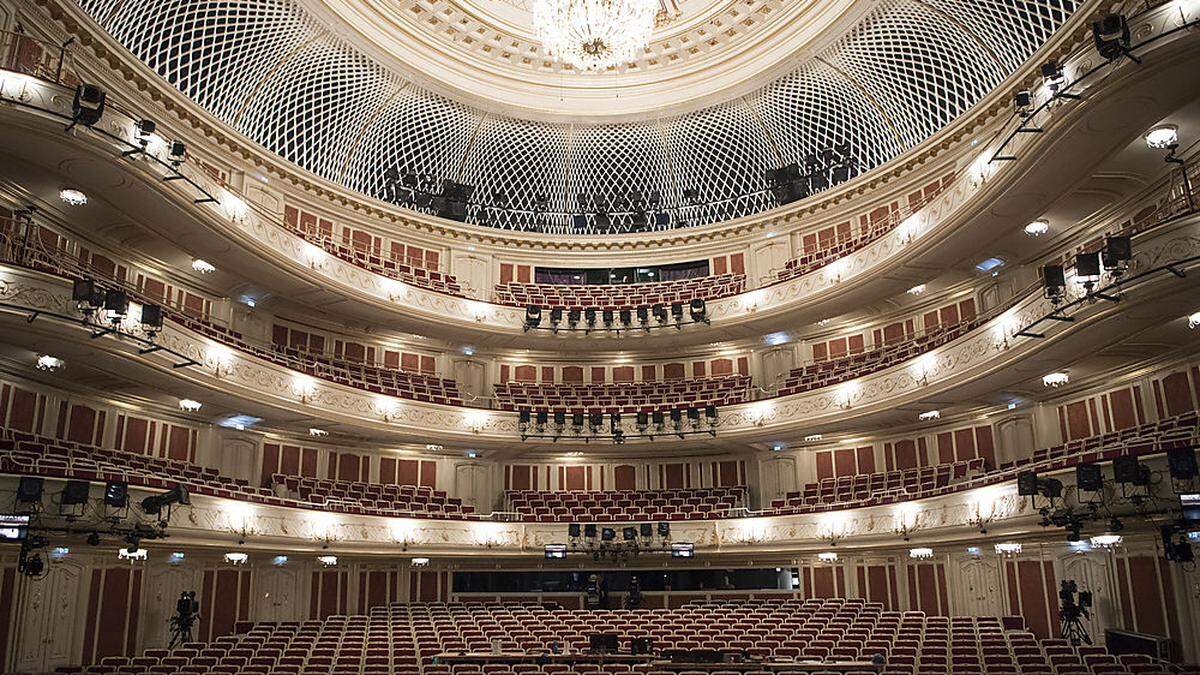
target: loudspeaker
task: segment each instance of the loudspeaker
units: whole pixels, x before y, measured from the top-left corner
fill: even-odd
[[[650,523],[643,523],[639,525],[640,531],[640,536],[644,538],[651,538],[653,535],[653,525]]]
[[[1177,480],[1189,480],[1195,478],[1199,474],[1196,453],[1192,448],[1173,448],[1168,451],[1168,467],[1171,478]]]
[[[83,480],[72,480],[67,482],[61,494],[60,499],[62,505],[82,505],[88,502],[90,495],[90,482]]]
[[[41,501],[44,485],[44,481],[42,477],[22,476],[19,480],[16,498],[17,502],[22,503],[37,502]]]

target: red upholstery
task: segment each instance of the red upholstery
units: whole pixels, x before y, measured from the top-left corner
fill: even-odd
[[[708,301],[741,293],[745,288],[745,276],[740,274],[725,274],[691,278],[677,281],[630,284],[585,284],[563,285],[509,282],[495,285],[496,303],[521,307],[536,305],[546,308],[574,308],[619,309],[658,304],[687,303],[696,298]]]
[[[577,652],[586,649],[592,632],[617,632],[623,640],[641,636],[651,637],[659,648],[739,650],[766,659],[814,659],[841,663],[884,655],[887,675],[922,675],[1028,673],[1136,673],[1132,668],[1156,665],[1160,673],[1176,667],[1149,661],[1128,662],[1108,654],[1104,648],[1074,648],[1062,640],[1040,640],[1025,630],[1005,630],[1000,617],[934,617],[918,611],[885,611],[881,604],[858,599],[790,599],[692,602],[675,609],[611,610],[562,609],[554,605],[514,604],[396,604],[372,608],[367,615],[335,615],[322,620],[255,625],[247,634],[221,637],[206,645],[186,645],[168,656],[108,657],[85,672],[142,675],[175,672],[293,675],[301,673],[436,675],[587,675],[666,674],[650,664],[553,664],[522,663],[434,664],[436,655],[449,651],[489,652],[497,639],[503,652],[546,651],[553,642]]]
[[[423,517],[436,514],[451,515],[471,513],[474,507],[463,506],[460,499],[447,497],[445,492],[422,486],[383,484],[289,476],[275,473],[272,478],[273,484],[280,486],[303,502],[326,505],[343,512],[384,513],[399,515],[413,515]]]
[[[726,516],[725,511],[745,506],[746,487],[725,487],[650,491],[508,491],[505,495],[509,510],[517,512],[526,520],[570,522],[641,521],[718,518]]]
[[[675,408],[702,407],[708,404],[720,406],[739,403],[749,399],[751,378],[741,375],[657,382],[575,384],[567,383],[529,383],[513,382],[495,385],[495,395],[502,409],[564,410],[570,412],[616,412],[631,413]]]

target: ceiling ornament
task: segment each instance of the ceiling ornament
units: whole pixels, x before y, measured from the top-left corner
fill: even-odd
[[[548,55],[575,68],[585,71],[602,71],[634,61],[645,51],[655,26],[660,7],[658,0],[533,0],[532,7],[534,29]]]

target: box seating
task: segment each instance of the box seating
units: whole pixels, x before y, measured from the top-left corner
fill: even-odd
[[[657,382],[603,383],[531,383],[513,382],[495,385],[494,390],[501,409],[562,410],[569,412],[610,412],[632,413],[677,408],[702,407],[709,404],[721,406],[744,402],[750,398],[751,377],[742,375]]]
[[[545,308],[616,310],[661,304],[668,306],[674,303],[686,304],[697,298],[709,301],[741,293],[745,290],[745,274],[720,274],[674,281],[628,284],[545,284],[513,282],[497,284],[495,288],[495,301],[499,304],[521,307],[535,305]]]
[[[601,491],[506,491],[505,496],[507,510],[519,513],[524,520],[544,522],[586,522],[687,520],[725,517],[725,511],[746,506],[746,488],[742,486],[667,490]]]
[[[740,652],[766,660],[856,661],[884,655],[886,675],[1008,674],[1012,673],[1148,675],[1185,670],[1144,657],[1111,656],[1103,647],[1072,647],[1063,640],[1040,640],[1024,629],[1006,630],[1000,617],[935,617],[919,611],[886,611],[881,604],[858,599],[799,599],[784,595],[781,599],[693,601],[675,609],[599,610],[564,609],[554,604],[396,604],[374,607],[365,615],[335,615],[322,620],[255,625],[245,634],[219,637],[212,645],[189,644],[175,650],[149,650],[139,657],[110,656],[82,671],[93,674],[164,675],[168,673],[228,673],[232,675],[296,675],[319,672],[340,675],[666,675],[669,671],[647,663],[539,663],[536,659],[515,663],[484,658],[478,663],[435,663],[436,656],[448,652],[490,653],[494,639],[504,652],[543,652],[556,643],[576,651],[586,649],[592,632],[617,632],[623,641],[644,635],[653,638],[658,648],[714,649]],[[864,675],[871,670],[849,672]]]
[[[806,485],[802,492],[788,494],[784,500],[774,500],[765,514],[774,515],[861,507],[929,497],[1014,480],[1019,472],[1030,470],[1042,472],[1061,470],[1082,463],[1110,461],[1120,456],[1139,456],[1165,453],[1173,448],[1194,446],[1197,436],[1197,412],[1191,411],[1180,415],[1110,433],[1035,450],[1030,457],[1004,463],[995,469],[987,470],[978,459],[963,463],[831,479]],[[864,480],[870,485],[893,486],[881,492],[863,487]],[[915,472],[919,479],[915,485],[911,483],[910,472]],[[930,481],[930,470],[936,480]]]
[[[983,323],[983,319],[977,318],[947,326],[943,326],[902,342],[880,346],[867,351],[846,355],[839,358],[816,362],[791,371],[778,389],[779,397],[833,385],[888,368],[948,343],[966,334]]]
[[[215,468],[203,467],[187,461],[156,457],[44,437],[0,427],[0,473],[87,480],[101,482],[125,482],[132,485],[163,490],[182,482],[192,493],[274,505],[381,515],[410,515],[427,518],[478,519],[471,508],[438,492],[414,489],[411,498],[405,486],[379,486],[338,481],[317,481],[336,484],[327,494],[315,489],[304,496],[280,497],[270,488],[251,485],[245,480],[224,476]]]
[[[450,516],[473,513],[473,507],[462,505],[460,498],[447,497],[445,492],[425,486],[382,484],[273,474],[272,484],[283,488],[287,493],[295,495],[300,501],[329,506],[345,512],[427,517],[441,515]]]

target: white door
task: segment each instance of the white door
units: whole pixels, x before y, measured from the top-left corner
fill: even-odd
[[[298,620],[302,617],[297,616],[297,600],[300,581],[298,570],[284,567],[258,569],[253,580],[252,591],[257,597],[257,601],[251,603],[253,621],[272,622]]]
[[[82,568],[67,559],[48,563],[48,571],[45,577],[36,580],[21,578],[20,615],[17,622],[18,630],[15,666],[18,671],[50,671],[58,667],[79,664],[82,646],[81,641],[83,629],[81,623],[86,612],[87,592]]]

